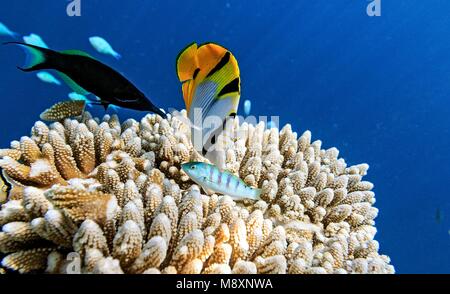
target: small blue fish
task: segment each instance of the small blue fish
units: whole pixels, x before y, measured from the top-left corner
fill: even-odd
[[[7,26],[0,22],[0,35],[2,35],[9,36],[13,38],[17,38],[18,36],[18,34],[17,33],[10,30]]]
[[[440,224],[443,220],[443,216],[441,211],[438,207],[436,210],[435,218],[437,223]]]
[[[41,81],[52,84],[61,85],[61,82],[58,80],[51,74],[47,72],[43,71],[39,72],[36,75]]]
[[[216,166],[201,162],[191,162],[182,164],[182,169],[194,182],[203,187],[204,191],[210,191],[227,195],[239,199],[245,199],[260,200],[261,190],[247,185],[247,184],[238,177],[227,171],[221,172]]]
[[[111,45],[104,39],[101,37],[95,36],[89,38],[90,44],[100,53],[108,55],[112,55],[114,58],[119,59],[121,58],[121,55],[113,49]]]
[[[251,101],[249,100],[245,100],[244,105],[244,112],[247,117],[250,113],[251,109]]]
[[[39,35],[33,33],[28,36],[24,36],[23,39],[23,41],[27,44],[36,46],[48,49],[49,48],[47,45]]]
[[[68,94],[68,97],[73,101],[80,100],[85,101],[87,106],[90,108],[92,108],[91,100],[90,100],[85,96],[81,94],[74,92],[72,92]]]
[[[81,100],[88,101],[88,99],[84,95],[76,93],[77,92],[72,92],[68,94],[68,97],[72,100]]]

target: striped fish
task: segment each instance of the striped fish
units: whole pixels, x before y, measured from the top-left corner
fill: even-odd
[[[199,46],[195,43],[190,45],[179,54],[176,65],[178,78],[182,84],[182,91],[188,115],[192,128],[192,139],[194,148],[208,158],[210,161],[223,168],[223,163],[218,163],[217,151],[214,146],[218,137],[223,130],[228,118],[236,116],[241,92],[240,85],[240,73],[237,61],[230,51],[219,45],[212,43],[207,43]],[[205,120],[212,117],[215,118],[215,123],[208,124]]]
[[[245,199],[260,200],[261,190],[247,185],[247,184],[238,177],[227,171],[221,171],[216,166],[201,162],[190,162],[182,164],[182,169],[193,181],[199,185],[206,191],[211,191],[216,193],[225,194],[237,199]]]
[[[2,169],[0,169],[0,203],[3,203],[7,200],[8,196],[9,193],[12,187],[11,185],[4,174]]]

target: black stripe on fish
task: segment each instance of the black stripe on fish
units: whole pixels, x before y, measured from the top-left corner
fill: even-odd
[[[209,180],[211,182],[213,182],[213,179],[214,169],[211,165],[210,167]]]
[[[226,188],[229,188],[230,183],[231,179],[231,174],[229,174],[228,173],[227,178]]]
[[[210,77],[211,76],[222,68],[229,62],[230,58],[230,52],[226,52],[226,53],[222,58],[218,64],[210,71],[206,77]]]
[[[193,75],[193,79],[195,79],[200,71],[200,68],[198,68],[194,71]]]
[[[222,131],[226,129],[227,122],[228,123],[229,123],[231,119],[236,117],[237,114],[233,112],[234,113],[229,114],[223,121],[222,127],[219,127],[213,131],[207,140],[206,140],[202,149],[202,155],[204,156],[210,151],[209,149],[216,144],[216,138],[220,135]]]
[[[202,149],[202,155],[204,156],[208,153],[210,148],[215,145],[216,141],[216,135],[214,132],[211,137],[209,137],[207,141],[205,143]],[[217,130],[216,128],[216,132],[219,131],[221,132],[219,127]]]
[[[222,88],[223,89],[219,92],[218,97],[224,96],[225,95],[229,93],[238,92],[240,91],[239,86],[240,88],[240,79],[239,77],[235,79]]]
[[[237,190],[240,185],[240,181],[238,180],[234,189],[235,189],[235,192]]]
[[[10,190],[12,189],[12,185],[9,183],[8,179],[4,176],[3,169],[0,168],[0,181],[1,181],[0,183],[3,182],[4,186],[8,187],[4,191],[5,193],[9,194]],[[4,187],[0,187],[2,190],[3,188]]]

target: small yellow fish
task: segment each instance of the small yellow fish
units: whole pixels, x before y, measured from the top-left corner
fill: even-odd
[[[0,169],[0,203],[4,203],[7,200],[9,192],[11,189],[12,185],[8,182],[3,173],[3,170]]]
[[[194,182],[201,186],[207,191],[228,195],[236,199],[245,199],[260,200],[261,189],[255,188],[248,185],[238,177],[228,171],[221,171],[216,166],[201,162],[190,162],[182,164],[182,169]]]
[[[176,62],[178,78],[182,84],[182,91],[189,119],[192,126],[193,135],[191,136],[195,149],[200,152],[212,162],[219,166],[214,148],[217,138],[223,130],[228,118],[236,116],[240,98],[241,91],[240,84],[240,72],[237,61],[231,52],[218,44],[208,43],[198,46],[195,42],[181,52],[178,57]],[[204,121],[208,118],[216,118],[217,122],[210,125]]]
[[[63,120],[67,118],[74,117],[82,115],[85,107],[86,101],[82,100],[74,100],[72,101],[65,101],[57,103],[48,109],[41,113],[40,118],[46,121],[59,121]]]

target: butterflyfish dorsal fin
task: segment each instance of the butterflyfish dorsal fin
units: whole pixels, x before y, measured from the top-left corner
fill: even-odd
[[[215,69],[220,68],[227,61],[225,60],[221,63],[223,57],[227,54],[228,50],[220,45],[213,43],[208,43],[201,45],[198,49],[197,57],[198,59],[199,67],[201,71],[199,74],[199,78],[204,78],[214,73]]]
[[[196,43],[192,43],[183,50],[181,52],[178,56],[176,60],[176,64],[177,74],[180,81],[183,82],[194,79],[195,72],[198,70],[199,66],[198,64],[197,51],[198,48]]]

